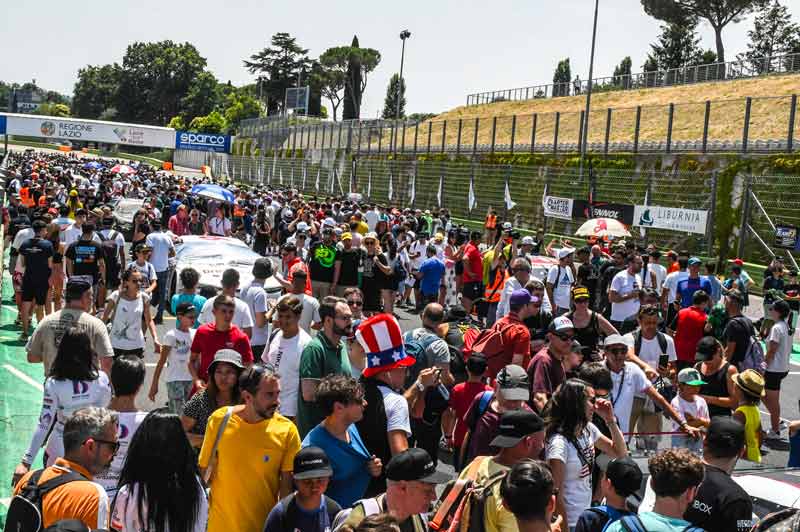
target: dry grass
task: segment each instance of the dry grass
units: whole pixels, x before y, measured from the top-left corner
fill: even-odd
[[[672,141],[702,140],[705,100],[712,101],[709,125],[709,140],[741,140],[745,113],[744,98],[754,97],[751,111],[750,140],[786,139],[791,102],[790,95],[800,93],[800,75],[780,76],[642,90],[606,92],[593,95],[589,129],[589,142],[602,142],[605,138],[608,107],[612,109],[610,141],[633,141],[637,106],[642,106],[640,140],[666,140],[669,102],[675,104]],[[458,120],[462,120],[461,143],[465,151],[469,150],[475,137],[475,118],[480,118],[477,139],[478,144],[491,144],[492,117],[497,117],[496,144],[507,144],[511,142],[512,116],[517,114],[515,144],[527,144],[531,141],[533,114],[537,113],[536,143],[548,143],[554,140],[556,112],[560,112],[559,129],[559,142],[578,142],[580,113],[585,104],[585,96],[498,103],[467,107],[463,106],[444,113],[419,126],[418,146],[423,149],[427,146],[429,125],[431,129],[431,146],[434,151],[442,145],[443,124],[446,119],[445,144],[454,146],[458,141]],[[408,129],[405,136],[406,146],[414,143],[414,129]],[[795,137],[800,137],[800,112],[797,113]]]

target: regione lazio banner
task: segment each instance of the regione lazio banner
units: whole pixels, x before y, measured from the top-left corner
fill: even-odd
[[[548,217],[564,219],[568,220],[572,219],[573,199],[553,196],[545,196],[543,200],[544,216]]]
[[[696,210],[673,207],[664,207],[652,205],[636,205],[634,211],[634,221],[633,225],[639,227],[649,227],[690,233],[705,234],[707,225],[707,218],[708,212],[704,210]]]
[[[45,116],[10,114],[6,114],[6,130],[9,135],[20,135],[77,141],[165,148],[175,148],[175,129],[169,128],[87,120],[69,119]]]
[[[176,131],[175,140],[175,149],[181,149],[199,151],[207,151],[223,153],[229,153],[231,144],[231,136],[224,135],[197,133],[182,131]]]

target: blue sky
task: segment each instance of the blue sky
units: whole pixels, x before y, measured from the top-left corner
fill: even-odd
[[[208,68],[221,80],[241,84],[254,80],[242,65],[242,59],[266,46],[272,33],[288,31],[315,57],[329,47],[348,44],[356,33],[362,46],[377,48],[384,58],[368,81],[362,115],[372,117],[382,108],[388,78],[399,69],[401,44],[398,33],[407,27],[413,34],[406,47],[405,75],[407,86],[407,112],[440,112],[465,103],[467,93],[550,82],[557,60],[570,56],[573,74],[587,78],[593,0],[491,0],[408,0],[397,2],[356,0],[287,2],[243,0],[214,1],[208,0],[141,0],[134,2],[88,0],[69,4],[50,1],[4,2],[0,24],[4,53],[0,54],[0,80],[22,82],[34,79],[43,87],[71,94],[78,67],[120,61],[129,42],[167,40],[192,42],[208,61]],[[639,71],[660,24],[643,13],[639,0],[601,0],[595,76],[610,75],[615,65],[626,55],[632,56],[635,71]],[[727,57],[731,59],[745,48],[747,30],[752,26],[752,17],[727,28],[723,34]],[[713,48],[713,33],[706,23],[699,27],[705,48]],[[785,0],[797,21],[800,11],[800,0]]]

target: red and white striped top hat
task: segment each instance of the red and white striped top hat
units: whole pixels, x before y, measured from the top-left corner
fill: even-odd
[[[405,353],[400,325],[391,314],[382,313],[371,317],[361,322],[355,334],[357,340],[364,350],[367,364],[363,372],[364,377],[371,377],[381,372],[388,371],[400,367],[407,367],[415,364],[415,359]]]

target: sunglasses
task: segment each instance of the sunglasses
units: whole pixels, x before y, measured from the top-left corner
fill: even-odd
[[[627,354],[629,350],[625,347],[617,347],[615,348],[608,348],[604,350],[607,352],[616,355],[620,355]]]
[[[348,299],[347,304],[351,306],[355,306],[359,307],[363,306],[363,301],[357,300],[349,300]]]
[[[579,304],[587,304],[589,303],[589,299],[587,298],[582,298],[580,299],[575,299],[574,301],[576,305]]]
[[[120,446],[121,445],[119,441],[112,441],[96,438],[92,438],[95,442],[108,445],[112,448],[114,453],[115,453],[119,450]]]
[[[563,334],[555,333],[555,337],[556,335],[560,340],[565,341],[571,341],[573,340],[575,336],[571,334]]]

